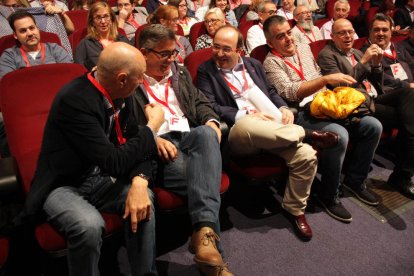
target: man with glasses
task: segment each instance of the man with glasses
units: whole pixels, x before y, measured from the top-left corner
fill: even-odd
[[[362,117],[359,123],[354,125],[342,125],[326,120],[322,120],[311,117],[308,111],[309,105],[316,93],[326,90],[326,85],[340,85],[347,86],[357,82],[353,77],[340,73],[329,74],[322,76],[308,45],[295,43],[289,23],[282,17],[275,16],[268,19],[264,25],[264,31],[271,51],[266,58],[264,65],[270,84],[274,85],[280,95],[300,109],[296,123],[306,128],[318,130],[331,131],[339,135],[339,141],[337,145],[321,152],[319,159],[319,170],[321,174],[321,184],[317,192],[317,198],[328,214],[338,220],[348,223],[352,221],[352,216],[342,204],[338,197],[340,184],[341,172],[345,174],[346,183],[351,185],[360,200],[367,204],[375,206],[379,204],[378,200],[363,184],[368,174],[375,150],[378,144],[382,129],[381,123],[376,119],[370,116]],[[343,162],[350,137],[352,141],[353,152],[349,160],[349,165],[343,169]]]
[[[332,24],[337,20],[343,18],[347,18],[349,14],[350,10],[350,5],[348,1],[346,0],[339,0],[335,2],[334,7],[333,18],[329,21],[324,24],[320,29],[321,33],[322,33],[323,39],[331,39],[332,28]],[[358,35],[355,33],[353,34],[354,38],[354,39],[358,39]]]
[[[218,243],[220,231],[219,217],[220,201],[220,189],[222,165],[220,149],[221,132],[219,126],[219,118],[212,108],[207,98],[197,89],[193,86],[190,74],[184,67],[179,66],[174,62],[177,54],[175,47],[175,36],[172,30],[160,24],[154,24],[147,27],[141,32],[139,40],[139,48],[146,58],[147,69],[144,75],[144,83],[137,90],[135,94],[135,111],[137,120],[144,126],[147,122],[144,112],[146,104],[153,103],[161,104],[165,112],[165,121],[156,134],[159,159],[159,170],[160,184],[164,188],[188,198],[188,208],[191,220],[193,231],[189,247],[191,252],[195,254],[194,259],[203,275],[232,275],[228,270],[218,249]]]
[[[397,54],[398,50],[393,47],[393,54],[388,48],[390,43],[389,38],[391,34],[391,22],[386,16],[378,14],[371,25],[370,34],[371,44],[366,50],[364,54],[359,50],[352,48],[354,40],[352,36],[353,32],[353,26],[348,20],[344,19],[339,20],[334,23],[332,37],[333,43],[328,44],[319,54],[318,61],[324,75],[339,72],[350,75],[357,80],[357,87],[363,91],[372,95],[375,103],[375,117],[383,123],[384,127],[390,128],[399,127],[400,147],[394,170],[387,182],[396,187],[404,194],[414,199],[414,185],[411,179],[413,175],[414,161],[414,92],[408,83],[403,86],[393,88],[385,85],[390,85],[390,81],[385,82],[384,79],[390,79],[389,75],[383,75],[386,69],[391,75],[393,71],[404,70],[401,64],[402,60],[397,60],[402,54]],[[395,87],[402,80],[395,80],[394,85]],[[392,61],[383,61],[391,57]],[[397,66],[392,70],[390,66]],[[400,74],[398,77],[403,78]]]
[[[136,7],[135,0],[117,0],[118,17],[117,15],[118,23],[118,27],[124,30],[126,34],[128,39],[131,43],[135,42],[135,33],[139,26],[146,24],[148,13],[144,7]]]
[[[322,35],[320,31],[317,27],[313,25],[312,17],[312,13],[307,6],[303,5],[298,5],[293,12],[296,23],[295,27],[292,29],[292,33],[297,43],[303,43],[308,44],[315,41],[322,39]]]
[[[197,86],[205,93],[212,103],[214,109],[225,122],[231,127],[228,140],[231,153],[236,156],[247,156],[257,154],[264,150],[283,158],[289,168],[289,174],[282,205],[288,218],[292,223],[295,231],[302,240],[310,240],[313,232],[307,222],[304,214],[311,186],[316,172],[317,162],[315,152],[309,144],[303,143],[304,136],[317,137],[326,142],[331,142],[329,146],[335,144],[337,137],[334,133],[308,132],[307,134],[303,128],[293,123],[294,117],[287,105],[271,85],[267,82],[265,73],[259,61],[241,56],[242,44],[242,34],[235,28],[228,25],[219,29],[216,34],[213,45],[213,58],[201,65],[197,75]],[[266,110],[255,100],[260,98],[262,103],[268,102],[280,116],[280,121],[274,116],[278,114],[273,114]]]
[[[266,19],[276,13],[276,6],[273,2],[269,1],[264,1],[258,5],[257,10],[259,18],[259,22],[258,25],[254,25],[247,31],[246,46],[248,51],[250,54],[252,50],[258,46],[265,44],[266,44],[266,39],[263,32],[263,23]]]

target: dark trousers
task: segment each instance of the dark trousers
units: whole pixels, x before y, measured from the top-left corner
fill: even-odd
[[[375,100],[375,117],[381,121],[384,129],[398,128],[400,141],[397,162],[394,172],[403,174],[411,178],[414,170],[414,89],[408,88],[403,88],[394,90],[378,96]]]

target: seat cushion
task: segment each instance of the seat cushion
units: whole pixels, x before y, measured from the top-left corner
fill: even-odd
[[[0,267],[3,266],[7,259],[9,247],[9,244],[8,239],[4,238],[0,238]]]

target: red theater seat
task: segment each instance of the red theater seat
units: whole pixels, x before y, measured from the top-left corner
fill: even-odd
[[[9,248],[9,244],[8,239],[7,239],[3,237],[1,238],[0,239],[0,268],[4,265],[7,259],[8,255]]]
[[[189,35],[189,40],[192,47],[194,50],[198,37],[199,37],[204,34],[207,34],[207,30],[205,27],[204,22],[200,22],[196,23],[191,27]]]
[[[253,49],[251,53],[250,54],[251,57],[256,59],[260,61],[263,65],[263,63],[267,55],[270,50],[270,47],[266,44],[262,45],[261,45]]]

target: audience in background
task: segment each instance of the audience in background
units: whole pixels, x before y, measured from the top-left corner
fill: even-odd
[[[92,4],[96,2],[95,0],[74,0],[72,6],[72,10],[89,10],[91,8]]]
[[[66,50],[57,44],[53,43],[42,43],[40,33],[33,16],[22,9],[10,15],[9,22],[10,26],[13,30],[13,34],[18,43],[17,45],[4,51],[0,58],[0,78],[9,72],[22,68],[41,64],[60,63],[69,63],[73,62],[71,57]]]
[[[247,32],[246,45],[248,51],[250,54],[252,50],[258,46],[266,44],[266,39],[263,30],[263,24],[266,19],[276,13],[276,5],[271,1],[265,0],[257,6],[257,10],[259,18],[259,22],[257,25],[253,25]]]
[[[159,24],[154,24],[147,27],[141,32],[139,40],[139,48],[145,57],[147,65],[144,77],[144,84],[139,87],[134,96],[136,119],[140,125],[146,125],[145,106],[152,103],[160,103],[164,110],[166,119],[156,134],[159,157],[159,175],[162,181],[158,184],[178,194],[188,196],[188,208],[193,230],[189,247],[191,252],[195,254],[194,259],[203,275],[214,275],[229,276],[234,274],[229,272],[218,249],[218,245],[220,230],[219,213],[221,201],[219,191],[220,187],[222,166],[220,149],[221,133],[217,115],[213,110],[207,98],[197,89],[193,86],[190,74],[185,67],[178,66],[174,61],[177,54],[175,33],[171,29]]]
[[[149,16],[148,19],[151,24],[160,24],[170,29],[175,33],[176,39],[176,49],[178,52],[176,59],[179,64],[182,65],[184,64],[184,60],[193,50],[191,45],[187,38],[183,36],[177,34],[179,18],[178,11],[176,7],[169,5],[164,5],[155,10],[154,13]]]
[[[171,0],[167,3],[177,8],[179,13],[179,23],[183,30],[185,36],[188,36],[191,28],[194,24],[198,22],[194,17],[190,17],[188,14],[188,10],[187,3],[185,0]]]
[[[124,30],[130,42],[133,43],[135,42],[135,33],[139,26],[146,24],[147,20],[148,13],[144,7],[136,7],[135,0],[117,0],[117,7],[118,17],[117,15],[118,23],[118,27]]]
[[[350,10],[350,6],[348,1],[346,0],[339,0],[335,2],[334,7],[333,18],[329,21],[324,24],[320,29],[323,37],[323,39],[331,39],[332,28],[332,24],[337,20],[343,18],[347,18],[349,14]],[[354,32],[354,39],[358,39],[358,35]]]
[[[220,27],[226,25],[225,21],[225,17],[222,11],[218,8],[213,8],[209,10],[208,10],[206,14],[205,13],[204,23],[205,27],[207,30],[207,34],[204,34],[197,38],[196,44],[195,46],[195,50],[198,50],[211,47],[215,33]]]
[[[412,57],[414,57],[414,22],[411,26],[410,33],[409,31],[408,38],[401,42],[400,44],[409,52]]]
[[[317,27],[313,25],[312,12],[304,5],[299,5],[295,8],[294,13],[294,20],[296,21],[296,25],[292,29],[292,33],[297,43],[303,43],[308,44],[315,41],[322,39],[322,35],[320,31]]]
[[[74,59],[75,63],[83,64],[89,71],[97,64],[98,58],[103,49],[115,41],[121,41],[129,43],[128,39],[118,33],[118,25],[115,13],[113,11],[109,5],[105,2],[97,2],[92,5],[88,15],[87,36],[79,42],[76,48]]]
[[[71,20],[64,12],[68,11],[68,7],[64,3],[60,1],[40,0],[35,0],[31,2],[30,3],[31,7],[44,7],[46,15],[47,14],[58,14],[60,17],[67,33],[69,35],[74,32],[75,28],[72,21]]]
[[[326,85],[337,85],[348,86],[357,82],[354,78],[342,73],[329,74],[322,76],[308,45],[300,43],[296,44],[289,24],[284,17],[276,16],[269,18],[264,24],[264,32],[271,50],[264,61],[264,65],[270,84],[274,86],[282,97],[296,106],[299,110],[296,123],[306,128],[317,130],[331,131],[339,135],[339,141],[336,146],[322,151],[319,157],[319,171],[321,175],[320,187],[316,190],[317,198],[328,214],[337,220],[348,223],[352,221],[352,216],[342,204],[338,196],[341,182],[341,173],[345,174],[344,183],[352,188],[360,200],[367,204],[374,206],[379,205],[379,200],[366,187],[364,182],[367,177],[370,167],[382,130],[381,123],[375,118],[371,116],[358,117],[355,124],[339,124],[333,121],[313,118],[309,112],[309,105],[316,93],[326,90]],[[351,138],[353,151],[349,156],[350,160],[349,165],[343,168],[344,159],[350,137]]]
[[[401,29],[409,28],[414,22],[414,0],[404,0],[403,3],[403,7],[400,7],[395,13],[394,17],[395,25],[401,27]]]
[[[234,12],[230,9],[229,0],[211,0],[209,7],[205,6],[197,10],[195,16],[199,21],[203,20],[204,17],[205,19],[205,15],[209,9],[211,9],[215,7],[219,8],[225,15],[225,22],[237,27],[238,23]]]
[[[186,0],[189,11],[193,12],[194,16],[195,14],[199,8],[206,7],[208,7],[210,4],[211,0]]]
[[[282,16],[286,18],[286,20],[290,20],[293,19],[293,12],[295,8],[295,0],[282,0],[282,7],[279,9],[278,9],[276,14],[280,16]]]
[[[247,12],[246,19],[247,21],[254,20],[259,20],[259,15],[258,17],[257,9],[258,5],[264,1],[265,0],[252,0],[250,5],[249,7],[249,11]]]

